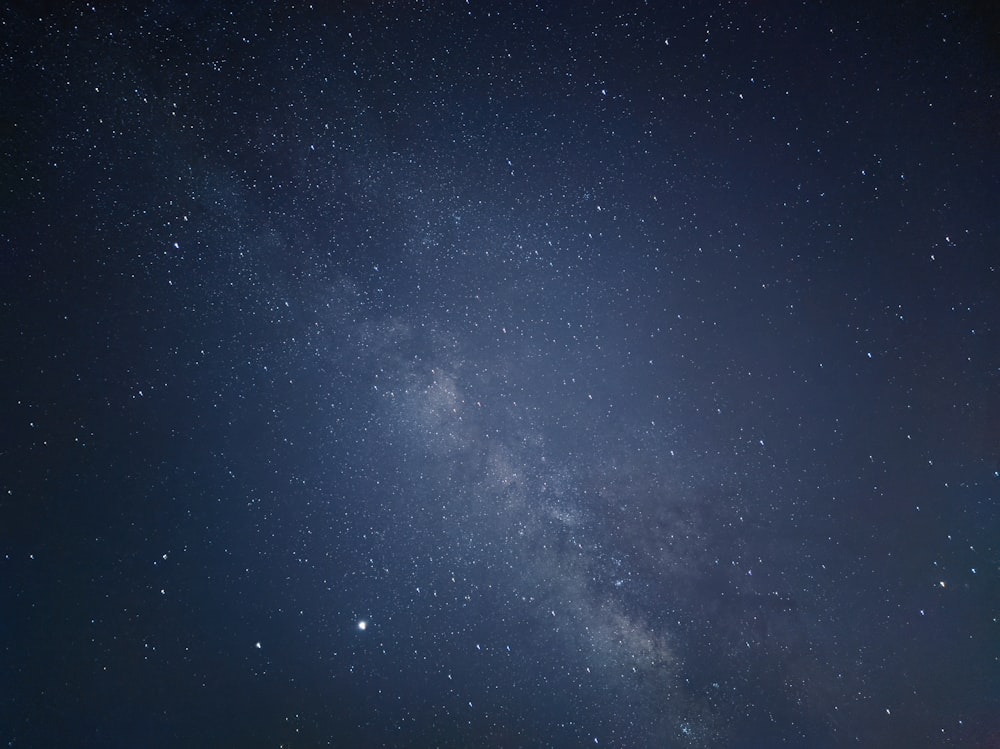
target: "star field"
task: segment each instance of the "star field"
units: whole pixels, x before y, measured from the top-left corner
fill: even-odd
[[[464,1],[383,3],[13,7],[0,11],[0,193],[0,435],[0,737],[8,746],[511,747],[987,747],[1000,738],[1000,513],[1000,280],[997,272],[1000,62],[997,12],[966,2],[867,7],[848,3],[499,3]]]

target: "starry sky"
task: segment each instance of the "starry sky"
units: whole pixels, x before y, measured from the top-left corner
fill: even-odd
[[[1000,85],[1000,15],[985,3],[344,1],[336,3],[7,4],[0,15],[0,737],[6,747],[776,747],[1000,747]]]

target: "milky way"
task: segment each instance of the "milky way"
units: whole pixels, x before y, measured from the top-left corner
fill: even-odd
[[[380,2],[295,6],[3,9],[0,217],[3,365],[0,369],[0,643],[0,736],[9,746],[696,747],[988,746],[997,738],[998,457],[997,132],[995,14],[966,5],[888,8],[814,2],[777,10],[757,4],[469,3]]]

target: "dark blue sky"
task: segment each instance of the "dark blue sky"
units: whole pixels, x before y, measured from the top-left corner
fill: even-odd
[[[998,740],[1000,359],[997,246],[1000,187],[1000,52],[997,13],[978,3],[592,3],[508,4],[471,2],[302,5],[10,8],[0,12],[0,250],[0,737],[11,747],[73,746],[446,747],[988,747]]]

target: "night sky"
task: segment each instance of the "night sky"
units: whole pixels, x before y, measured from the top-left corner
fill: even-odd
[[[1000,747],[1000,12],[971,2],[353,2],[330,3],[159,3],[122,9],[79,3],[6,5],[0,17],[0,737],[5,747],[530,748]]]

